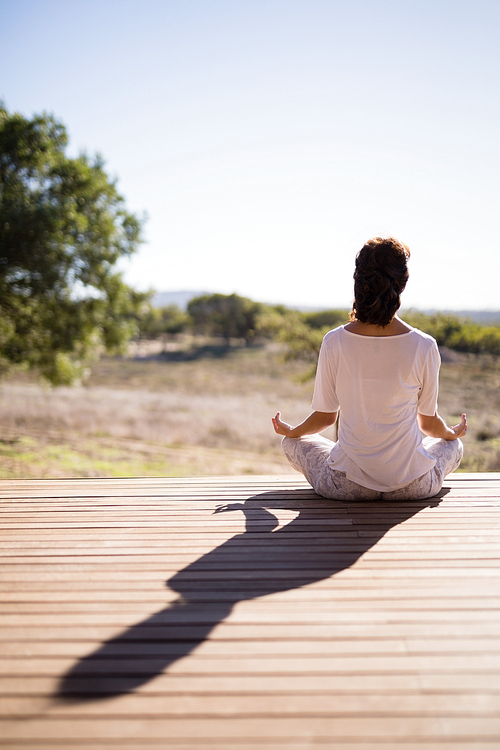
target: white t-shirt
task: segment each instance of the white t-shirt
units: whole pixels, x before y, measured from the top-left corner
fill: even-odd
[[[334,469],[344,472],[349,479],[365,487],[380,491],[389,491],[401,488],[429,471],[436,464],[423,446],[416,413],[432,416],[437,412],[438,381],[440,357],[436,342],[432,337],[416,329],[400,335],[375,337],[355,334],[341,326],[326,334],[320,352],[312,405],[314,411],[333,412],[340,410],[339,437],[330,454],[329,463]]]

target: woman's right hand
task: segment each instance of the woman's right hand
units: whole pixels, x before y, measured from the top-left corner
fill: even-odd
[[[276,433],[283,436],[289,436],[290,432],[292,431],[293,427],[281,419],[281,413],[278,411],[275,417],[272,418],[273,427]]]
[[[455,438],[461,438],[466,434],[467,430],[467,424],[466,413],[462,414],[460,423],[450,428],[455,434]]]

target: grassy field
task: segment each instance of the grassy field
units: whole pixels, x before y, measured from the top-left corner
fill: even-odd
[[[301,420],[309,411],[313,383],[302,378],[309,366],[299,363],[284,363],[277,344],[245,349],[189,342],[181,346],[170,346],[166,352],[152,346],[135,347],[127,358],[102,358],[84,387],[48,389],[22,374],[0,382],[0,477],[187,476],[254,473],[261,474],[293,472],[281,454],[280,442],[272,429],[270,418],[279,408],[290,423]],[[457,422],[462,411],[467,412],[470,425],[462,471],[500,471],[500,361],[491,357],[477,357],[444,352],[441,375],[440,412],[451,423]]]

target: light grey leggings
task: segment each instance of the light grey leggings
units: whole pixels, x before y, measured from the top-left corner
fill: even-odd
[[[328,459],[334,443],[319,435],[312,435],[299,438],[283,438],[282,445],[287,459],[296,470],[302,473],[318,494],[328,499],[351,500],[387,500],[422,499],[435,496],[440,490],[445,477],[459,466],[463,453],[463,446],[460,439],[449,441],[433,438],[425,438],[423,443],[427,451],[436,461],[435,467],[422,476],[400,489],[387,492],[381,492],[358,485],[347,478],[345,473],[334,469],[328,465]]]

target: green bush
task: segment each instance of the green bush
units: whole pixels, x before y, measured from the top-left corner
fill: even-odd
[[[405,321],[434,337],[439,345],[458,351],[478,354],[487,353],[495,355],[500,354],[500,327],[494,326],[484,326],[450,314],[438,313],[429,315],[419,312],[409,311],[403,316]]]

